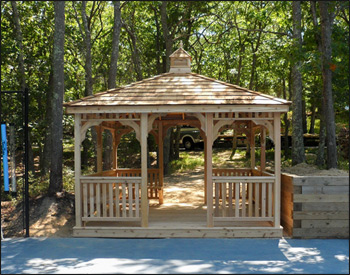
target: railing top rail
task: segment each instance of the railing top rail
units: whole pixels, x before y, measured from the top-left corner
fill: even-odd
[[[80,179],[82,183],[141,183],[141,177],[93,177],[85,176],[81,177],[80,178]]]
[[[244,176],[236,176],[238,177],[232,176],[213,176],[213,182],[216,183],[230,182],[234,183],[251,182],[260,182],[264,183],[269,182],[273,182],[275,181],[275,177],[261,176],[248,176],[250,177]]]

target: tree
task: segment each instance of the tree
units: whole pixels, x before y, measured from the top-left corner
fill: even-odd
[[[319,2],[320,12],[321,33],[322,57],[322,71],[323,87],[324,115],[326,127],[327,159],[327,167],[328,169],[337,167],[337,154],[336,139],[335,122],[334,107],[332,91],[332,73],[331,69],[332,63],[332,48],[331,44],[332,40],[332,24],[334,17],[334,12],[330,8],[330,3],[326,1]]]
[[[111,56],[109,72],[108,77],[108,89],[112,89],[116,87],[116,82],[117,68],[119,52],[119,42],[120,38],[121,22],[121,20],[120,1],[113,1],[114,7],[114,17],[113,34],[112,45]]]
[[[11,1],[11,3],[13,11],[13,19],[15,27],[16,39],[17,44],[18,48],[18,78],[20,85],[22,91],[29,87],[28,86],[26,81],[25,68],[23,52],[23,38],[19,15],[16,1]],[[32,147],[31,136],[30,129],[28,135],[29,142],[28,155],[29,153],[28,164],[28,169],[34,173],[34,159]]]
[[[301,5],[300,1],[293,1],[292,5],[293,13],[293,37],[295,50],[297,51],[297,56],[292,68],[292,108],[293,112],[292,121],[293,126],[292,131],[292,161],[293,165],[305,162],[305,157],[303,136],[302,113],[302,78],[300,70],[301,70],[301,48],[302,44],[301,31]]]
[[[53,51],[53,60],[52,64],[53,68],[53,81],[54,85],[52,101],[52,113],[51,136],[52,137],[51,144],[51,165],[50,174],[49,195],[53,195],[63,189],[62,175],[63,145],[62,141],[63,137],[63,127],[62,123],[63,117],[63,109],[64,83],[64,55],[65,21],[65,1],[54,1],[55,19],[55,25]]]

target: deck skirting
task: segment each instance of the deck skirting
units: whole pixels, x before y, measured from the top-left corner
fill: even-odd
[[[73,227],[73,237],[96,237],[119,238],[282,238],[283,232],[283,227],[276,228],[272,227],[216,227],[210,228],[206,227],[188,228],[159,228],[151,227],[147,228],[137,227]]]

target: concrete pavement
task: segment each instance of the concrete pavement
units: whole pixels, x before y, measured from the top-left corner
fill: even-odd
[[[349,274],[349,239],[312,239],[308,240],[292,239],[155,239],[118,239],[96,238],[19,238],[1,240],[1,274],[107,274],[111,273],[118,274],[234,274]]]

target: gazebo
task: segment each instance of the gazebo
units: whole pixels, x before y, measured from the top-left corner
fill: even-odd
[[[170,57],[171,64],[170,71],[126,86],[105,91],[65,104],[67,114],[73,114],[75,123],[75,207],[76,223],[72,234],[77,237],[161,238],[172,237],[224,238],[233,237],[282,237],[282,228],[280,224],[280,156],[281,152],[280,135],[280,114],[288,111],[290,102],[191,72],[191,57],[181,46]],[[163,204],[163,142],[167,129],[177,125],[189,125],[199,128],[204,141],[205,158],[204,187],[205,198],[201,222],[191,216],[189,223],[173,222],[170,216],[165,214],[159,221],[149,219],[153,213],[149,203],[149,199],[156,199]],[[237,132],[246,134],[251,150],[251,168],[234,168],[213,169],[212,160],[212,145],[223,127],[231,127]],[[141,165],[139,169],[118,168],[117,149],[122,136],[134,130],[141,147]],[[89,175],[81,175],[81,145],[89,127],[95,127],[97,134],[97,173]],[[102,170],[102,134],[103,130],[109,130],[113,137],[113,169],[106,171]],[[147,169],[147,137],[150,133],[155,136],[159,148],[158,168]],[[274,141],[274,173],[265,171],[265,146],[266,134]],[[261,154],[260,166],[256,167],[255,154],[255,137],[260,134]]]

